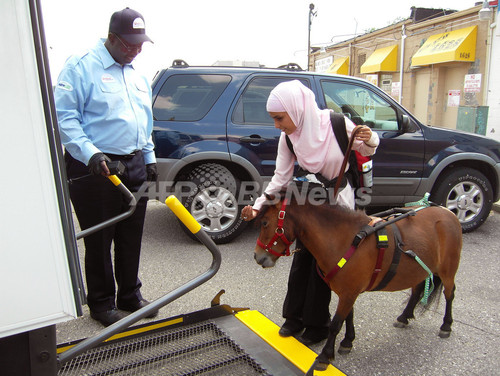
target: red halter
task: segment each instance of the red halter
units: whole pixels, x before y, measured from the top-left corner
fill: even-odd
[[[282,203],[281,209],[278,215],[278,221],[274,236],[266,246],[260,239],[257,239],[257,245],[269,253],[279,257],[282,256],[289,256],[291,253],[289,248],[292,243],[286,237],[284,231],[283,225],[285,216],[285,212],[287,201],[286,197]],[[272,246],[276,245],[279,238],[286,246],[284,253],[279,253],[273,250]]]

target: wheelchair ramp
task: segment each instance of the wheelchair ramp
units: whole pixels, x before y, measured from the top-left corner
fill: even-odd
[[[122,341],[104,346],[88,351],[67,364],[60,370],[59,375],[194,375],[270,375],[213,323],[203,323],[161,333],[149,334],[133,339]]]
[[[132,328],[114,336],[101,345],[82,354],[64,364],[59,370],[58,375],[96,375],[142,375],[146,376],[159,375],[226,375],[230,376],[241,375],[304,375],[304,371],[276,350],[275,346],[262,339],[262,334],[257,334],[225,306],[217,306],[209,309]],[[77,342],[57,346],[59,354],[72,346]],[[332,373],[327,370],[317,375],[343,375],[343,373]],[[291,338],[306,351],[312,351]],[[309,360],[307,366],[311,365],[315,353]],[[299,350],[298,357],[303,356]]]

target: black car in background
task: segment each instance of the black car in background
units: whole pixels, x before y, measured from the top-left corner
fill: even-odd
[[[298,79],[314,92],[319,107],[343,113],[356,124],[366,124],[379,135],[381,143],[373,159],[373,188],[368,200],[360,203],[370,208],[378,206],[399,206],[421,199],[427,191],[431,194],[431,200],[447,207],[457,215],[465,232],[478,228],[487,218],[494,202],[499,199],[500,173],[500,143],[479,135],[424,125],[386,93],[365,80],[349,76],[322,74],[304,71],[292,63],[277,69],[233,67],[192,67],[181,60],[176,60],[171,67],[158,73],[153,83],[154,140],[160,178],[159,188],[169,194],[175,191],[188,210],[217,243],[228,242],[240,234],[247,223],[240,220],[240,212],[246,201],[254,199],[273,174],[280,130],[276,129],[265,108],[269,92],[280,82]]]

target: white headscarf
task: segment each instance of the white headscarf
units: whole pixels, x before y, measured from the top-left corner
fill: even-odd
[[[331,126],[330,117],[330,110],[320,110],[317,105],[314,94],[310,89],[305,86],[298,80],[294,80],[281,83],[272,90],[269,96],[266,107],[268,112],[287,112],[293,122],[297,128],[289,137],[293,145],[295,154],[298,162],[301,167],[313,173],[319,172],[323,166],[328,152],[328,148],[331,143],[334,136]]]

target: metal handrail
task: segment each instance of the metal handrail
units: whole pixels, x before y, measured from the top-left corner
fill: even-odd
[[[73,359],[84,352],[94,347],[105,340],[166,305],[207,281],[215,275],[219,269],[221,264],[221,253],[211,238],[201,229],[201,225],[197,222],[174,195],[167,197],[166,203],[173,212],[196,237],[208,248],[212,255],[212,262],[209,268],[205,272],[189,281],[176,289],[111,325],[95,335],[86,339],[58,355],[58,367],[60,368],[65,363]]]
[[[86,229],[76,234],[76,238],[77,240],[85,237],[131,216],[134,212],[136,208],[137,202],[134,196],[116,175],[111,175],[107,177],[129,200],[129,208],[127,211],[96,225]]]

